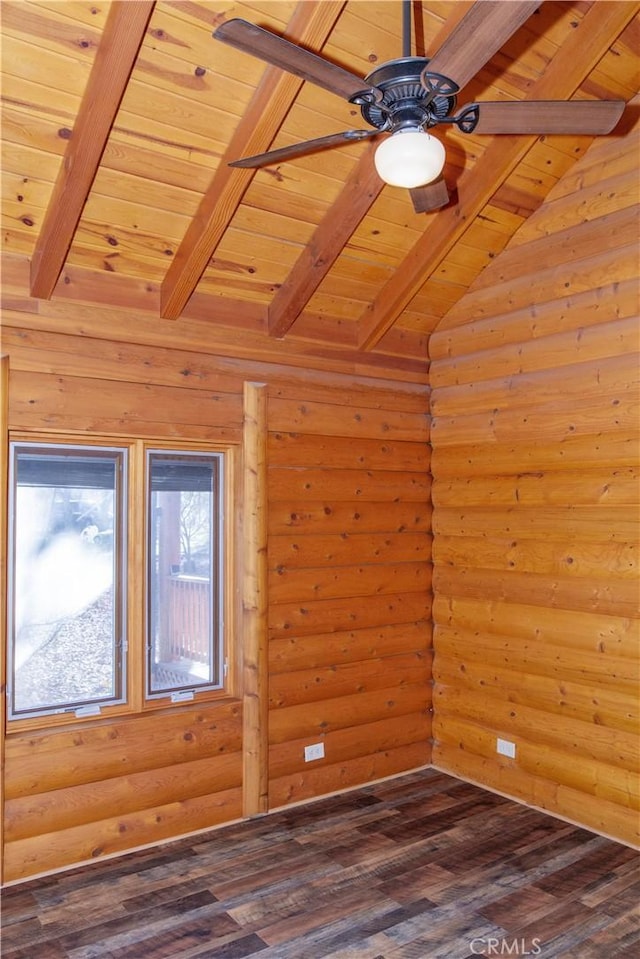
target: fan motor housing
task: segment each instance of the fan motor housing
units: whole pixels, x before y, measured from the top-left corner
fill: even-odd
[[[377,99],[364,93],[352,100],[360,106],[363,119],[375,128],[396,131],[407,127],[422,128],[434,126],[449,115],[455,108],[457,100],[455,94],[436,93],[434,97],[421,80],[421,76],[428,66],[430,59],[423,57],[406,57],[393,60],[383,64],[367,75],[363,81],[383,95]]]

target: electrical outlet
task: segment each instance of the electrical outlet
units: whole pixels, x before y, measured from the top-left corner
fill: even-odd
[[[324,758],[324,744],[323,742],[309,745],[304,748],[304,754],[305,762],[307,762]]]
[[[516,755],[516,746],[513,742],[499,738],[497,738],[496,749],[498,754],[506,756],[513,759]]]

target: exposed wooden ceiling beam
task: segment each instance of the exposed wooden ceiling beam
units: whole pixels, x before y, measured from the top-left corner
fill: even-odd
[[[282,337],[289,330],[332,266],[351,236],[378,196],[384,185],[375,169],[373,157],[377,144],[371,143],[349,177],[343,189],[316,229],[312,238],[305,247],[286,280],[273,298],[268,311],[268,329],[271,336]]]
[[[430,220],[428,227],[378,295],[361,316],[359,343],[361,349],[372,349],[390,328],[457,241],[537,139],[537,136],[509,136],[495,136],[476,167],[462,175],[458,185],[459,201],[456,206],[443,210]],[[571,97],[636,13],[636,4],[594,3],[567,39],[540,79],[531,86],[525,99],[563,99]]]
[[[221,159],[211,184],[186,232],[162,284],[161,297],[161,316],[174,320],[181,314],[234,215],[256,170],[230,168],[227,163],[244,155],[258,154],[268,149],[284,120],[302,84],[302,80],[275,67],[268,66],[242,119]],[[344,5],[344,0],[316,0],[298,3],[286,31],[287,38],[312,49],[321,49],[329,35]]]
[[[50,298],[61,271],[94,179],[117,112],[129,79],[155,3],[150,0],[136,0],[132,2],[117,0],[111,6],[70,140],[47,209],[31,262],[31,296],[44,299]]]

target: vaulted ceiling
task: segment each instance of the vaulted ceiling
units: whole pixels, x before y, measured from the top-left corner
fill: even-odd
[[[448,154],[444,174],[451,202],[432,213],[415,213],[407,190],[382,184],[372,164],[376,141],[355,142],[253,170],[227,166],[239,157],[365,125],[357,105],[212,38],[212,32],[227,19],[240,17],[284,36],[361,76],[402,53],[401,2],[366,0],[299,2],[291,0],[172,0],[117,2],[72,0],[2,0],[3,264],[22,265],[33,303],[72,295],[86,303],[151,311],[162,325],[198,317],[215,330],[240,330],[271,341],[303,342],[308,351],[345,351],[409,366],[426,360],[428,336],[593,140],[590,136],[465,134],[450,125],[436,128]],[[632,99],[638,90],[639,3],[549,0],[540,5],[464,87],[458,104],[487,100]],[[432,57],[473,5],[463,0],[426,0],[413,4],[414,53]],[[610,136],[621,136],[629,126],[631,106]]]

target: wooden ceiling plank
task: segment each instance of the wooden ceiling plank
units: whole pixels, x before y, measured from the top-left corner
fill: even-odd
[[[220,162],[209,188],[203,197],[196,215],[189,226],[166,275],[161,292],[161,316],[174,320],[181,314],[232,219],[255,173],[252,169],[230,169],[228,162],[244,155],[252,155],[268,149],[294,101],[303,81],[272,66],[268,66],[259,85]],[[298,4],[286,30],[288,38],[312,49],[322,48],[344,5],[344,0],[315,0]]]
[[[98,168],[108,138],[147,27],[154,5],[153,0],[136,0],[136,2],[116,2],[112,3],[73,130],[34,251],[31,266],[31,296],[50,299],[59,276]]]
[[[273,299],[268,312],[268,329],[271,336],[282,337],[292,326],[340,254],[344,246],[376,199],[384,185],[375,169],[372,158],[377,145],[371,143],[348,179],[344,188],[317,228],[311,240],[305,247],[286,280]]]
[[[443,211],[433,220],[373,303],[368,306],[360,319],[360,349],[371,349],[394,323],[425,281],[437,268],[440,263],[534,143],[538,136],[495,136],[486,150],[482,159],[470,174],[463,174],[459,186],[459,205]],[[596,4],[588,10],[580,26],[568,38],[560,53],[550,64],[544,74],[529,90],[526,99],[563,99],[572,95],[636,13],[636,4]]]

